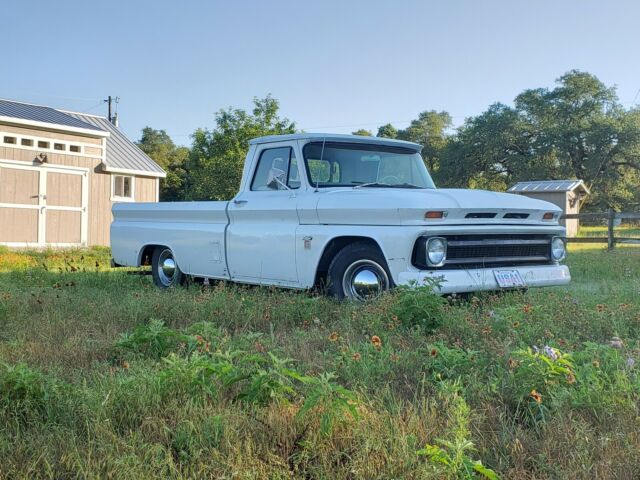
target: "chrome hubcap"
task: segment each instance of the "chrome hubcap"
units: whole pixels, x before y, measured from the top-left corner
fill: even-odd
[[[364,301],[375,297],[388,290],[389,286],[388,277],[385,270],[377,263],[371,260],[365,259],[354,262],[348,267],[343,278],[343,290],[346,296],[355,300]]]
[[[175,277],[177,268],[171,251],[167,249],[163,251],[160,255],[157,268],[158,276],[163,285],[168,286],[172,284]]]

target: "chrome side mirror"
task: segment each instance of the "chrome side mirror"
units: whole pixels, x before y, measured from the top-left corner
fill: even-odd
[[[286,173],[282,170],[277,168],[270,168],[267,179],[267,187],[274,190],[280,190],[281,186],[288,189],[284,181]]]

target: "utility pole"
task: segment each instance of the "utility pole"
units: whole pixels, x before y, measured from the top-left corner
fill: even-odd
[[[108,118],[109,122],[113,122],[112,107],[112,103],[114,103],[117,105],[119,101],[119,97],[112,97],[110,94],[107,99],[103,101],[108,104]]]

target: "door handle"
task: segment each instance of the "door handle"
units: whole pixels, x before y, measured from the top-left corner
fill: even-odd
[[[234,204],[238,205],[245,204],[249,201],[245,200],[241,200],[235,199],[233,200]]]

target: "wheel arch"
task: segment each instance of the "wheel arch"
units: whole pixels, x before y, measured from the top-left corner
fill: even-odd
[[[142,246],[140,250],[138,255],[137,266],[142,266],[151,265],[153,253],[156,248],[169,248],[172,252],[175,259],[176,257],[176,263],[178,263],[175,251],[170,245],[161,243],[150,243]]]
[[[389,266],[383,251],[378,241],[371,237],[354,235],[342,235],[334,237],[326,243],[317,266],[314,281],[314,286],[318,287],[323,286],[326,282],[329,266],[331,262],[338,252],[348,245],[356,243],[366,243],[377,249],[381,255],[385,260],[385,264],[383,267],[389,270]]]

